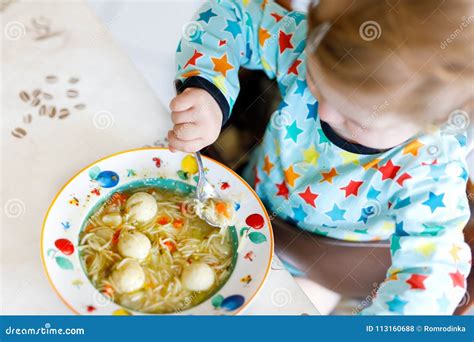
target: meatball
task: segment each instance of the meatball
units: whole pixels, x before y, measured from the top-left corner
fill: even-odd
[[[151,195],[145,192],[137,192],[128,199],[126,203],[125,210],[128,215],[128,220],[134,222],[132,221],[137,221],[140,223],[145,223],[149,221],[154,218],[157,212],[158,208],[155,198]]]
[[[145,259],[148,255],[150,251],[151,247],[151,243],[147,236],[137,231],[127,231],[121,233],[118,243],[117,248],[120,254],[124,257],[128,257],[136,259],[141,260]]]
[[[120,293],[125,293],[132,292],[138,290],[142,288],[145,282],[145,274],[143,269],[139,263],[135,260],[131,259],[127,259],[127,260],[113,271],[111,275],[111,279],[114,285],[116,290]]]
[[[196,262],[187,266],[183,271],[181,277],[182,284],[190,291],[205,291],[211,288],[214,283],[215,279],[215,274],[213,270],[210,266],[205,263],[200,262]]]

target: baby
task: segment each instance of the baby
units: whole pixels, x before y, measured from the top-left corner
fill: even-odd
[[[283,99],[268,126],[262,143],[254,153],[245,174],[269,209],[302,229],[332,238],[353,241],[372,241],[390,239],[392,264],[370,307],[363,310],[361,314],[452,314],[465,293],[466,279],[471,269],[470,250],[463,238],[463,229],[470,215],[465,191],[467,178],[466,147],[466,128],[470,118],[462,108],[472,97],[472,74],[473,8],[468,0],[400,0],[392,4],[386,1],[323,0],[309,8],[307,15],[288,11],[272,1],[208,1],[199,11],[194,23],[197,30],[180,41],[177,51],[178,77],[182,93],[174,98],[170,105],[174,126],[168,135],[170,149],[190,152],[199,150],[213,143],[230,114],[239,91],[238,68],[261,69],[278,83]]]

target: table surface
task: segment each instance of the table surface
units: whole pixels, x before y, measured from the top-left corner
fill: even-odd
[[[173,90],[167,89],[159,97],[156,92],[172,82],[161,79],[151,87],[129,58],[117,44],[89,6],[83,2],[38,1],[34,3],[22,3],[14,1],[0,9],[0,15],[3,19],[2,80],[1,101],[2,111],[0,149],[1,206],[0,253],[0,314],[70,314],[47,282],[40,257],[40,237],[43,218],[52,199],[64,183],[81,168],[104,156],[126,149],[159,144],[171,125],[169,113],[163,103]],[[288,315],[313,314],[319,313],[276,257],[267,280],[260,293],[246,310],[245,314],[284,314]],[[160,76],[160,67],[170,79],[173,52],[164,60],[157,57],[156,77]],[[24,92],[31,95],[36,88],[47,94],[38,105],[20,93]],[[169,35],[166,30],[161,33],[176,41],[179,31]],[[54,106],[57,110],[53,118],[49,116]]]

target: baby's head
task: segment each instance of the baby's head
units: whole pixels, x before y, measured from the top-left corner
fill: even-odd
[[[307,82],[312,92],[319,101],[319,116],[344,138],[369,147],[385,149],[398,145],[430,125],[437,125],[445,122],[453,111],[465,107],[473,98],[474,68],[474,14],[471,0],[321,0],[318,6],[309,7],[308,18],[307,56],[308,61]]]

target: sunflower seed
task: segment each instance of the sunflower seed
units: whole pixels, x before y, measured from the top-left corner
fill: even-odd
[[[39,109],[39,115],[42,116],[46,115],[46,107],[45,105],[41,105],[41,107]]]
[[[39,100],[41,99],[35,98],[34,97],[31,103],[31,105],[36,107],[37,106],[39,105],[41,101]]]
[[[77,104],[73,107],[78,110],[82,110],[86,108],[86,105],[82,103],[78,104]]]
[[[60,109],[58,118],[61,119],[63,119],[69,116],[70,115],[70,111],[66,108],[61,108],[63,109]]]
[[[49,83],[53,83],[57,82],[58,79],[57,76],[52,75],[48,75],[47,77],[46,75],[46,82]]]
[[[23,91],[22,90],[19,94],[19,95],[22,101],[23,100],[24,102],[28,102],[30,99],[30,97],[27,92]]]
[[[74,98],[76,98],[79,94],[77,90],[69,89],[71,90],[67,90],[67,97]]]
[[[32,121],[32,115],[30,114],[28,114],[24,116],[23,119],[24,123],[27,124],[31,123]]]
[[[32,96],[36,98],[37,97],[40,95],[41,91],[40,89],[36,89],[32,92]]]
[[[69,80],[69,83],[74,84],[79,82],[79,78],[75,77],[71,77]]]
[[[27,135],[26,129],[25,131],[23,128],[18,127],[11,131],[11,133],[14,137],[18,138],[22,138]]]
[[[53,97],[51,94],[47,93],[43,93],[43,98],[46,100],[51,100]]]
[[[47,114],[50,118],[54,118],[56,114],[56,107],[54,106],[49,106],[47,110]]]

